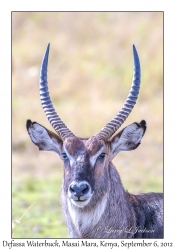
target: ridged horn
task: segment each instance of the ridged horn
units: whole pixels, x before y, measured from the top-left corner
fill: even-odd
[[[109,123],[99,131],[96,135],[97,137],[104,140],[108,140],[119,128],[124,122],[131,112],[135,104],[138,97],[140,87],[141,73],[140,67],[140,63],[137,51],[134,45],[133,46],[133,51],[134,63],[133,78],[131,88],[128,96],[122,108],[121,109]]]
[[[47,77],[47,73],[48,59],[49,55],[50,43],[49,43],[46,49],[41,66],[40,75],[40,98],[42,106],[47,117],[50,123],[55,130],[61,137],[64,141],[66,137],[70,137],[74,136],[74,135],[65,125],[57,114],[54,108],[49,94]]]

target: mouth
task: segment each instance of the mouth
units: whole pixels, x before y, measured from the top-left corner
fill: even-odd
[[[87,205],[90,201],[92,196],[92,194],[90,191],[89,193],[83,196],[78,197],[69,193],[68,192],[68,197],[72,204],[75,206],[82,208]]]
[[[82,208],[86,206],[90,201],[91,197],[90,197],[87,199],[82,200],[78,199],[74,199],[70,198],[71,203],[76,206]]]

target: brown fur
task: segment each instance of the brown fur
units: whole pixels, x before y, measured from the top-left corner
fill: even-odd
[[[124,190],[120,177],[116,169],[111,162],[117,153],[123,150],[132,150],[138,147],[146,128],[142,123],[134,123],[125,128],[110,140],[106,141],[100,140],[94,136],[88,139],[81,139],[74,136],[68,138],[64,141],[57,135],[35,122],[28,121],[27,126],[28,132],[33,142],[42,150],[53,151],[57,153],[64,162],[64,175],[62,185],[62,192],[61,199],[64,216],[69,232],[70,237],[77,238],[163,238],[163,198],[162,194],[156,194],[152,193],[139,195],[134,195],[129,193]]]

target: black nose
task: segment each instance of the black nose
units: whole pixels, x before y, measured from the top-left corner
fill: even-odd
[[[77,182],[79,183],[74,183],[70,185],[69,189],[71,193],[73,196],[78,198],[79,199],[81,198],[79,197],[85,196],[89,191],[89,185],[86,183],[81,183]]]

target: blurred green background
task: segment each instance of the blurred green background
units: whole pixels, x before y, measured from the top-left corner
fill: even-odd
[[[73,133],[81,137],[87,137],[93,135],[105,125],[121,107],[127,96],[131,85],[133,68],[132,44],[135,44],[141,61],[142,77],[141,89],[137,104],[131,114],[122,127],[126,126],[135,121],[147,120],[147,130],[140,146],[134,151],[120,153],[113,161],[120,174],[125,188],[131,192],[136,193],[153,191],[158,192],[163,192],[163,12],[12,12],[12,19],[12,222],[12,237],[17,238],[64,238],[68,237],[62,214],[60,203],[60,193],[63,168],[61,160],[53,152],[39,152],[37,147],[31,142],[25,127],[26,120],[29,118],[40,123],[48,129],[53,130],[42,110],[39,97],[39,73],[41,61],[47,44],[51,43],[49,62],[49,88],[53,103],[59,115]]]

